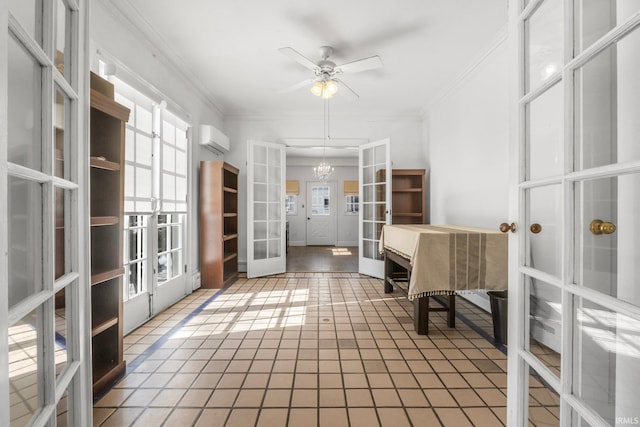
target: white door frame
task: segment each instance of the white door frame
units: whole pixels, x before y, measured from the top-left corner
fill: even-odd
[[[252,140],[247,140],[247,277],[251,278],[282,273],[286,271],[286,222],[285,199],[286,161],[285,151],[287,147],[282,144]],[[265,227],[265,236],[256,237],[254,227],[255,222],[262,222]],[[265,257],[255,258],[255,246],[257,242],[265,245]],[[263,149],[265,150],[265,158],[261,160],[255,158],[255,153]],[[264,218],[256,218],[255,209],[264,209]],[[256,186],[265,194],[255,195]],[[255,170],[257,165],[262,171],[259,177]],[[279,227],[275,224],[278,220],[279,217]]]
[[[640,319],[640,309],[636,306],[613,297],[574,283],[573,263],[576,243],[575,220],[578,207],[575,207],[575,184],[589,179],[613,177],[623,174],[640,173],[640,161],[636,160],[579,170],[574,170],[574,146],[577,140],[574,134],[574,102],[576,98],[574,72],[595,56],[632,31],[640,31],[640,11],[630,15],[626,21],[611,30],[574,57],[574,0],[563,1],[564,13],[563,29],[564,41],[564,58],[557,71],[550,75],[544,83],[527,93],[525,89],[526,67],[525,44],[525,22],[545,0],[530,0],[526,6],[519,0],[509,0],[509,36],[511,65],[510,132],[510,198],[509,214],[516,227],[516,232],[509,237],[509,333],[507,413],[507,425],[527,426],[529,371],[530,366],[560,398],[560,425],[572,425],[575,421],[574,413],[591,425],[604,425],[608,424],[596,411],[574,393],[573,388],[579,378],[572,378],[580,361],[580,348],[574,336],[577,322],[575,301],[576,297],[637,321]],[[564,158],[561,175],[538,179],[528,179],[525,172],[528,163],[527,144],[527,105],[560,81],[563,85],[564,148],[560,151]],[[563,217],[558,229],[563,239],[560,250],[562,271],[559,278],[526,265],[526,253],[527,193],[530,189],[541,188],[554,184],[561,188]],[[529,324],[529,295],[525,276],[544,281],[561,292],[561,377],[557,375],[528,350]],[[638,414],[628,414],[636,424]]]
[[[306,235],[306,245],[319,245],[332,246],[336,245],[337,237],[337,206],[338,200],[337,196],[336,183],[335,181],[328,181],[325,183],[318,181],[307,181],[306,184],[306,204],[307,208]],[[319,185],[325,186],[329,186],[330,204],[330,214],[326,217],[316,215],[316,220],[323,220],[329,223],[330,228],[328,232],[329,235],[323,239],[317,239],[312,242],[309,228],[312,226],[314,216],[312,213],[312,196],[311,187]]]
[[[364,236],[364,227],[368,224],[372,227],[377,227],[381,222],[376,220],[375,206],[377,202],[375,188],[378,183],[364,183],[364,168],[370,166],[381,168],[376,170],[385,170],[385,217],[384,224],[391,224],[391,167],[390,150],[391,140],[387,138],[382,140],[372,142],[365,144],[359,146],[359,184],[360,204],[359,227],[359,273],[383,279],[384,275],[384,260],[382,255],[378,251],[378,244],[380,237],[379,231],[375,230],[375,238],[373,239]],[[376,150],[374,148],[384,146],[385,158],[384,163],[376,163],[375,159],[371,165],[365,164],[364,157],[365,150]],[[365,209],[368,205],[372,208],[373,220],[365,220]],[[367,187],[373,189],[370,193],[374,200],[368,200]],[[367,250],[374,251],[367,257]],[[365,248],[368,244],[369,249]]]

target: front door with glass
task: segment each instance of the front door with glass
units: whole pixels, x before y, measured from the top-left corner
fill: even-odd
[[[308,213],[307,220],[306,241],[307,245],[335,245],[336,239],[336,231],[337,213],[335,196],[336,194],[334,182],[307,182],[307,209]]]

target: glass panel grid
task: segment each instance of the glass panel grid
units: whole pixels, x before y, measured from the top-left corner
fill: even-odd
[[[148,226],[148,217],[144,215],[129,215],[125,216],[124,239],[124,258],[123,262],[125,269],[125,279],[123,283],[125,288],[123,294],[125,301],[135,296],[147,291],[147,287],[146,268],[148,256],[147,238]]]

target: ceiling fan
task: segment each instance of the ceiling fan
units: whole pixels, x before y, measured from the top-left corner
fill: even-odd
[[[333,48],[329,46],[322,46],[319,50],[321,60],[315,63],[291,47],[283,47],[278,50],[291,59],[314,72],[315,78],[306,79],[280,92],[289,92],[312,84],[311,91],[314,95],[325,98],[330,98],[338,91],[338,84],[346,88],[348,92],[357,98],[360,98],[358,94],[341,80],[338,76],[349,73],[355,73],[374,69],[382,67],[383,65],[380,57],[376,55],[339,65],[328,59],[333,52]]]

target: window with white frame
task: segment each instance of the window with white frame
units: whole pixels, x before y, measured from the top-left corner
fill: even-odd
[[[293,194],[291,195],[287,195],[285,200],[285,204],[286,214],[289,215],[297,215],[297,195]]]
[[[108,79],[115,85],[115,100],[129,108],[131,112],[125,135],[125,222],[124,259],[126,283],[123,296],[125,301],[149,290],[149,272],[156,267],[158,285],[180,276],[183,271],[184,258],[182,241],[187,208],[187,134],[188,124],[153,100],[113,75]]]
[[[345,214],[352,215],[357,215],[359,212],[359,196],[357,195],[346,195],[345,198]]]

